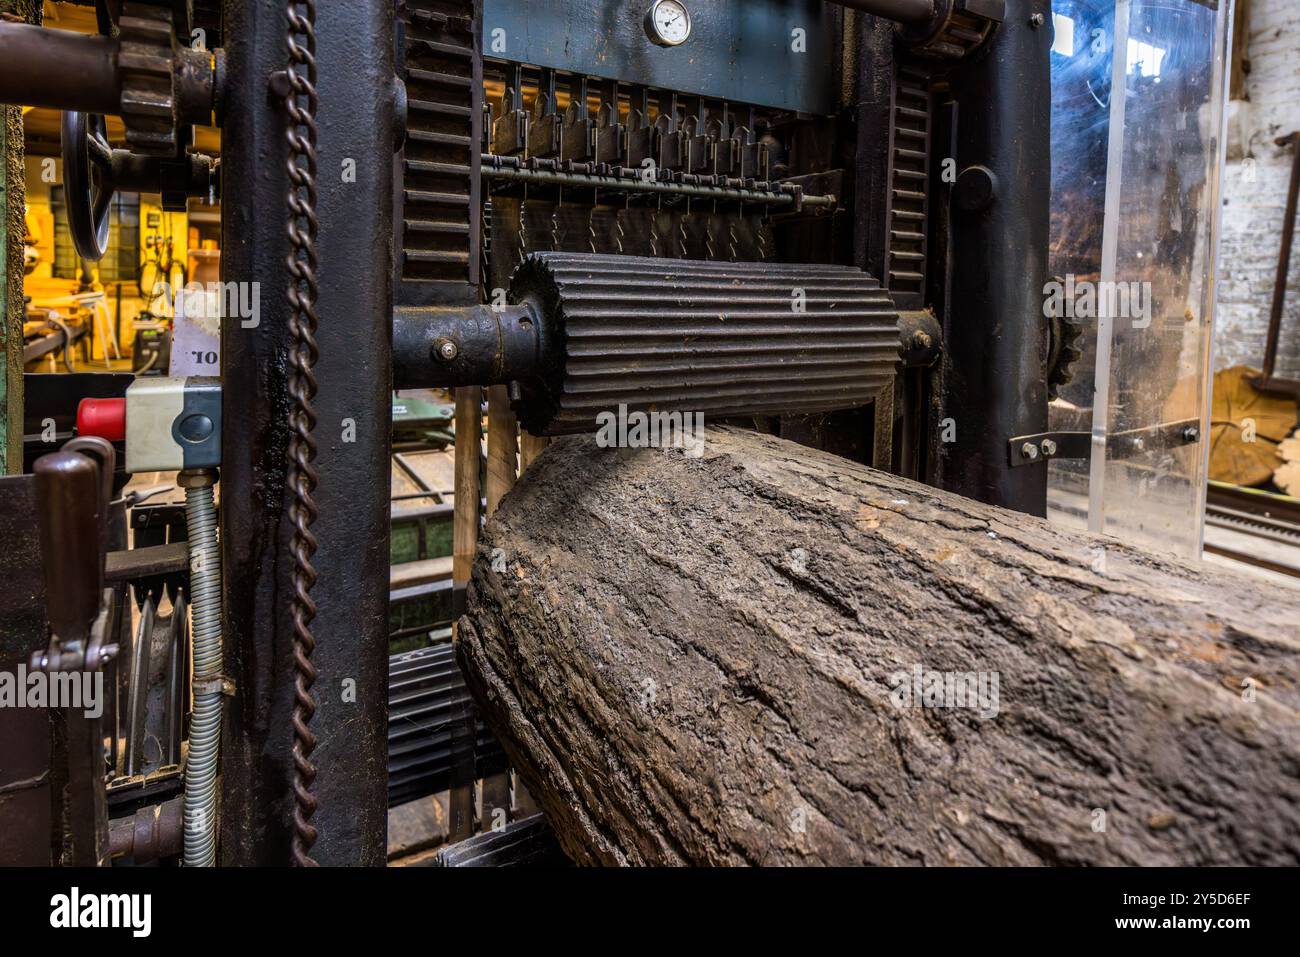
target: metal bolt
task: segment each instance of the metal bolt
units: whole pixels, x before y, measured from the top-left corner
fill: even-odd
[[[1183,440],[1187,443],[1196,443],[1199,439],[1199,428],[1196,426],[1187,426],[1182,433]]]
[[[1055,455],[1058,449],[1057,443],[1051,439],[1043,439],[1040,445],[1042,453],[1045,457],[1050,457]]]
[[[914,348],[921,350],[928,350],[932,345],[932,339],[928,333],[919,330],[912,336],[912,344]]]
[[[1039,455],[1039,448],[1033,442],[1026,442],[1022,444],[1021,452],[1024,458],[1030,461],[1034,461],[1038,459]]]
[[[202,488],[214,485],[217,480],[217,473],[215,469],[192,469],[180,471],[177,476],[177,484],[181,489]]]
[[[445,361],[453,361],[457,356],[459,351],[457,345],[454,341],[444,339],[439,342],[437,346],[438,355]]]
[[[1042,13],[1033,13],[1029,19],[1029,23],[1031,27],[1036,29],[1044,24],[1045,18]]]

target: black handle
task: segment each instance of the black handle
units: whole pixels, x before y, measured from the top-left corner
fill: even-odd
[[[34,464],[38,504],[48,620],[55,635],[61,642],[85,641],[99,612],[103,582],[103,562],[100,544],[100,519],[102,492],[99,465],[89,457],[72,451],[59,451],[42,456]]]

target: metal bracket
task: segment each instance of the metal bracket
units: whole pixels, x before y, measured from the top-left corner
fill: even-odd
[[[1011,468],[1035,464],[1052,459],[1086,459],[1090,456],[1091,433],[1079,431],[1059,431],[1013,437],[1009,441],[1009,457]]]
[[[203,694],[215,692],[227,697],[234,697],[237,689],[233,680],[223,675],[218,675],[205,678],[196,677],[192,679],[192,690],[194,694]]]
[[[1093,441],[1092,433],[1081,431],[1057,431],[1012,437],[1008,443],[1009,462],[1012,468],[1042,463],[1054,459],[1068,459],[1083,460],[1090,458]],[[1109,454],[1121,456],[1171,449],[1197,442],[1200,437],[1200,423],[1198,419],[1188,419],[1146,428],[1112,433],[1106,437],[1106,449]]]

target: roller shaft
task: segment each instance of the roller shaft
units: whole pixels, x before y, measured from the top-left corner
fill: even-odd
[[[512,278],[511,300],[535,302],[548,328],[564,330],[550,338],[559,354],[533,383],[525,383],[515,409],[525,427],[536,435],[591,431],[604,411],[693,411],[713,417],[823,411],[864,405],[892,378],[899,356],[898,312],[877,281],[858,269],[843,266],[715,262],[552,252],[531,255]]]

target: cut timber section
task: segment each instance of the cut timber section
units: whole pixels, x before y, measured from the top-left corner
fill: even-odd
[[[511,410],[507,386],[498,385],[487,388],[488,416],[488,447],[486,467],[486,516],[493,514],[502,499],[514,485],[518,472],[518,426],[514,415]]]
[[[549,440],[545,437],[534,436],[525,430],[521,430],[520,437],[520,471],[525,471],[547,445]]]
[[[485,528],[458,637],[458,657],[484,714],[573,859],[585,863],[830,864],[1295,864],[1300,858],[1300,593],[1185,563],[974,502],[755,432],[709,428],[702,459],[676,451],[599,449],[589,436],[556,441],[537,458]],[[933,671],[998,675],[997,716],[983,717],[975,708],[903,706],[894,676]],[[506,572],[491,569],[494,548],[505,551]]]
[[[455,390],[455,460],[453,538],[454,582],[461,583],[469,580],[479,535],[481,491],[480,484],[481,465],[482,391],[479,387],[462,387]]]

